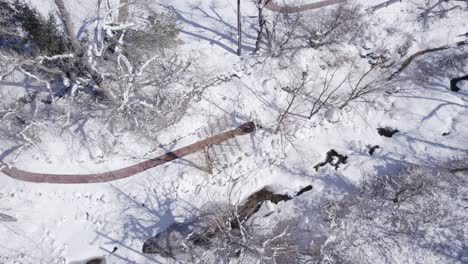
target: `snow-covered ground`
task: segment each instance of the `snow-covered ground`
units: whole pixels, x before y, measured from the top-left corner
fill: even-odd
[[[242,12],[245,30],[242,57],[236,56],[236,1],[164,0],[147,2],[156,11],[174,12],[183,25],[180,36],[184,43],[181,48],[186,55],[195,55],[207,76],[238,74],[232,80],[206,89],[200,101],[193,104],[180,122],[162,131],[155,143],[124,132],[110,151],[97,146],[89,151],[77,145],[73,133],[60,135],[52,131],[42,137],[41,144],[14,154],[11,143],[0,144],[0,160],[14,162],[14,166],[29,171],[55,173],[92,173],[120,168],[164,153],[159,144],[175,149],[251,120],[263,125],[252,135],[241,136],[213,149],[219,156],[214,174],[205,172],[206,163],[202,154],[194,154],[128,178],[108,183],[66,185],[19,182],[0,173],[0,212],[15,217],[18,222],[0,222],[0,263],[67,263],[105,256],[108,263],[166,263],[166,258],[141,253],[142,243],[176,221],[183,222],[197,214],[197,210],[211,203],[237,203],[265,186],[272,186],[281,193],[293,194],[310,184],[313,190],[290,201],[267,205],[276,218],[300,217],[303,224],[313,225],[314,215],[304,207],[326,197],[340,196],[369,175],[393,174],[408,164],[435,166],[449,160],[465,158],[468,153],[468,83],[463,84],[465,89],[456,94],[448,89],[449,80],[468,71],[466,52],[449,50],[438,53],[453,58],[445,69],[434,66],[441,57],[429,54],[423,63],[416,61],[394,82],[389,92],[372,95],[365,101],[354,102],[341,110],[336,108],[319,113],[310,119],[289,117],[285,134],[271,133],[276,128],[278,116],[286,109],[287,95],[281,88],[302,72],[308,70],[321,76],[320,66],[335,55],[326,50],[305,49],[290,62],[253,55],[255,43],[255,5],[247,1],[243,2]],[[467,11],[460,8],[423,26],[416,18],[416,1],[402,1],[368,15],[376,29],[393,28],[415,39],[408,54],[424,49],[455,43],[468,28]],[[87,24],[95,13],[93,1],[68,1],[76,27]],[[314,165],[324,160],[326,152],[332,149],[350,158],[337,170],[328,166],[315,170]],[[30,0],[43,14],[54,9],[52,0]],[[401,131],[390,138],[379,136],[376,128],[389,126]],[[91,122],[82,128],[92,135],[101,129]],[[385,42],[399,40],[389,35],[374,42],[375,46]],[[367,145],[380,145],[373,156],[369,156]],[[384,1],[364,1],[358,1],[367,7]],[[349,50],[358,58],[358,50]],[[457,53],[466,60],[457,61]],[[342,68],[338,74],[344,74],[347,69]],[[422,74],[422,68],[431,75]]]

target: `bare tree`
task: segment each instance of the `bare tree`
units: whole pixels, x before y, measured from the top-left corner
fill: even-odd
[[[305,87],[305,85],[311,80],[308,78],[308,74],[307,72],[303,72],[300,78],[301,79],[296,82],[294,79],[290,86],[282,87],[281,89],[287,92],[291,97],[288,101],[287,107],[286,108],[282,114],[278,117],[278,121],[277,122],[278,124],[275,130],[275,133],[278,133],[282,127],[285,119],[287,115],[291,114],[292,106],[296,103],[296,99],[298,95],[302,92]]]
[[[294,50],[298,48],[294,40],[299,26],[300,26],[302,15],[301,13],[287,14],[275,13],[272,18],[263,20],[264,24],[265,35],[268,51],[272,56],[277,57],[283,55],[283,53],[289,50]]]
[[[430,20],[434,18],[434,17],[439,18],[446,17],[450,11],[458,9],[462,9],[464,8],[457,3],[466,3],[466,7],[468,7],[468,0],[427,0],[420,4],[418,3],[416,4],[418,9],[421,10],[418,17],[418,21],[422,21],[424,27],[428,27]]]
[[[255,3],[258,11],[258,21],[257,36],[255,44],[255,52],[257,53],[260,49],[261,44],[264,32],[264,29],[267,22],[264,17],[264,13],[263,13],[265,6],[269,4],[272,0],[254,0]]]
[[[110,151],[110,143],[105,140],[89,140],[85,126],[88,120],[102,124],[103,129],[95,136],[111,140],[112,135],[117,135],[125,131],[131,131],[145,138],[154,138],[158,131],[181,119],[192,100],[198,100],[206,86],[202,78],[188,77],[188,73],[195,69],[193,57],[180,56],[177,50],[179,32],[177,19],[173,14],[159,13],[152,13],[146,18],[139,19],[137,24],[131,16],[126,22],[116,23],[113,18],[117,18],[116,12],[121,11],[121,5],[111,6],[105,1],[98,1],[96,20],[90,27],[95,32],[88,32],[88,28],[78,37],[65,1],[57,0],[56,3],[59,16],[63,22],[65,34],[52,24],[56,38],[47,39],[45,35],[38,36],[46,43],[59,41],[59,36],[64,36],[65,49],[44,50],[38,49],[31,53],[29,51],[5,49],[0,50],[0,80],[11,82],[22,82],[33,87],[17,97],[5,95],[0,104],[0,115],[2,138],[16,142],[22,146],[14,153],[20,153],[23,148],[33,147],[40,141],[41,129],[52,126],[60,133],[66,133],[90,150],[96,147]],[[48,22],[39,13],[26,4],[21,3],[21,8],[11,8],[16,18],[24,13],[29,15],[28,19],[44,24]],[[22,32],[20,41],[35,43],[37,35],[31,34],[21,23],[18,27],[18,32]],[[136,9],[145,8],[138,3],[134,3]],[[27,111],[30,105],[34,105],[35,111]],[[133,4],[129,1],[121,4]]]
[[[308,119],[310,119],[320,111],[323,107],[327,105],[334,95],[343,85],[345,83],[346,77],[335,87],[332,88],[331,84],[334,79],[335,75],[339,68],[335,68],[331,74],[330,76],[330,69],[328,69],[323,82],[323,86],[321,91],[316,99],[314,99],[310,112],[309,116],[308,114]]]
[[[457,48],[462,47],[466,45],[468,45],[468,40],[464,41],[460,41],[455,43],[456,44],[448,45],[444,45],[439,47],[426,49],[421,51],[419,51],[413,54],[403,61],[397,70],[392,73],[388,78],[388,80],[390,80],[394,78],[400,74],[402,72],[417,58],[426,54],[445,50],[453,48]]]
[[[342,3],[333,8],[328,11],[323,11],[314,15],[305,17],[301,22],[300,32],[298,37],[305,40],[306,44],[310,47],[317,48],[321,46],[328,46],[339,43],[347,42],[351,41],[360,35],[365,27],[364,23],[363,14],[361,6],[348,3]]]
[[[67,34],[75,53],[82,57],[81,60],[83,64],[86,69],[90,74],[92,79],[101,90],[108,100],[116,100],[116,96],[112,93],[108,83],[104,79],[100,73],[97,70],[90,62],[91,57],[85,55],[90,53],[82,49],[82,47],[76,36],[74,26],[70,14],[67,9],[63,0],[54,0],[56,4]]]

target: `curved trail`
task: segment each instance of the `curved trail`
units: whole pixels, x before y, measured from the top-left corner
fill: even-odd
[[[204,149],[207,146],[220,143],[230,138],[240,135],[244,135],[252,132],[256,129],[254,122],[248,122],[234,129],[197,142],[190,145],[162,155],[152,159],[123,168],[106,172],[90,174],[54,174],[38,173],[26,171],[13,167],[7,167],[0,159],[0,168],[3,164],[3,168],[0,171],[6,175],[17,180],[30,182],[41,183],[79,184],[80,183],[99,183],[112,181],[129,177],[168,162]],[[349,0],[325,0],[313,3],[305,4],[297,6],[282,6],[276,3],[272,0],[264,7],[268,10],[285,14],[296,13],[342,3]]]
[[[90,174],[50,174],[29,172],[12,167],[11,168],[5,167],[1,170],[1,172],[15,179],[23,181],[39,183],[56,183],[65,184],[88,183],[99,183],[112,181],[129,177],[165,163],[199,151],[210,145],[218,144],[226,140],[240,135],[244,135],[255,131],[256,127],[253,122],[247,122],[235,129],[227,131],[189,145],[146,161],[123,168],[106,172]],[[5,164],[0,160],[0,166]]]
[[[309,10],[318,9],[324,7],[341,3],[347,2],[349,0],[325,0],[317,2],[295,6],[282,6],[278,4],[273,0],[272,0],[264,7],[267,9],[271,11],[277,12],[285,14],[288,14],[301,12]]]

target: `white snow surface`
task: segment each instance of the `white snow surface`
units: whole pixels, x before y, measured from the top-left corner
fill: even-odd
[[[284,109],[286,94],[279,87],[290,79],[295,72],[319,68],[321,59],[334,56],[313,49],[305,50],[286,68],[275,58],[266,59],[253,55],[255,30],[246,26],[244,37],[244,53],[242,57],[236,56],[236,1],[167,0],[163,1],[149,1],[155,10],[176,12],[183,25],[180,37],[184,42],[181,48],[186,54],[196,54],[206,72],[213,76],[237,73],[240,78],[207,89],[200,102],[194,103],[181,121],[158,135],[158,142],[150,142],[129,134],[123,134],[118,145],[110,151],[97,147],[89,152],[74,144],[75,140],[51,133],[42,135],[42,142],[34,148],[25,149],[16,157],[7,154],[12,145],[0,144],[0,156],[7,161],[14,161],[14,166],[28,171],[54,173],[93,173],[120,168],[162,154],[166,150],[157,148],[158,143],[168,143],[177,138],[183,138],[170,149],[179,148],[214,133],[235,127],[251,119],[264,126],[251,135],[241,136],[225,145],[219,162],[229,166],[212,175],[198,168],[205,166],[201,154],[194,154],[125,179],[107,183],[62,185],[20,182],[0,174],[0,212],[15,217],[18,222],[0,222],[0,263],[67,263],[105,256],[108,263],[166,263],[166,258],[141,253],[142,243],[176,221],[182,222],[193,217],[197,209],[212,203],[235,203],[267,185],[281,193],[293,194],[310,184],[313,190],[288,202],[264,205],[278,218],[301,217],[304,223],[313,221],[314,216],[306,214],[305,206],[325,197],[338,196],[368,175],[391,174],[406,164],[430,165],[452,159],[464,158],[468,152],[468,92],[453,93],[448,88],[449,73],[437,80],[400,80],[394,93],[383,93],[371,98],[369,103],[355,102],[341,110],[332,108],[311,118],[298,118],[286,128],[291,136],[287,138],[273,133],[280,109]],[[430,47],[452,44],[468,27],[466,12],[454,12],[422,28],[414,16],[415,8],[411,1],[404,1],[378,11],[374,16],[381,26],[393,26],[413,36],[415,41],[408,54]],[[76,28],[93,18],[95,3],[91,0],[68,0]],[[313,166],[325,159],[325,153],[331,149],[348,156],[348,163],[336,170],[327,166],[316,171]],[[52,0],[30,0],[43,14],[54,10]],[[380,137],[376,129],[385,125],[402,131],[391,138]],[[245,1],[241,10],[246,24],[256,11],[252,3]],[[374,156],[368,156],[366,145],[380,145]],[[88,131],[101,129],[91,122],[86,124]],[[401,251],[402,259],[410,259],[412,252]],[[360,1],[364,6],[385,1]]]

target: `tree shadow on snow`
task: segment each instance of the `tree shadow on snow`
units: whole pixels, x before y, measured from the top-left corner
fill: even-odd
[[[207,26],[201,24],[195,21],[188,18],[189,13],[187,13],[176,8],[173,6],[161,4],[158,4],[168,11],[175,14],[179,21],[206,32],[212,33],[217,36],[222,40],[227,41],[236,46],[231,47],[223,43],[222,42],[206,36],[203,34],[195,33],[191,31],[180,29],[181,33],[197,38],[208,41],[210,44],[218,46],[233,54],[237,54],[237,29],[222,19],[217,12],[213,8],[212,10],[214,13],[214,17],[207,12],[199,7],[194,7],[193,10],[198,10],[202,13],[204,17],[219,23],[229,28],[226,33],[221,32]],[[252,52],[255,50],[253,46],[249,45],[243,44],[242,49],[246,51]],[[253,39],[253,37],[247,33],[243,32],[243,36],[248,37],[245,39]]]
[[[145,241],[168,227],[176,221],[176,217],[173,213],[171,206],[177,201],[173,191],[167,190],[156,178],[149,174],[145,181],[139,186],[132,185],[133,192],[125,190],[112,184],[111,189],[115,192],[120,206],[118,213],[121,219],[112,223],[109,223],[100,230],[96,231],[97,237],[104,238],[109,246],[108,248],[100,247],[101,250],[126,263],[137,263],[126,256],[130,253],[141,256],[155,263],[160,263],[157,256],[142,253],[142,246]],[[185,207],[183,204],[184,215],[189,217],[197,213],[196,208],[187,203]],[[114,252],[111,250],[114,246],[118,249]],[[118,223],[123,223],[123,226],[119,226]],[[180,203],[177,208],[181,208]],[[116,231],[117,234],[111,234]]]

